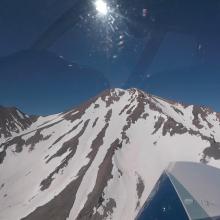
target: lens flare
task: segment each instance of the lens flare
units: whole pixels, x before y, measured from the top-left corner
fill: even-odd
[[[108,6],[106,2],[102,0],[96,0],[95,5],[97,11],[102,15],[107,15],[108,13]]]

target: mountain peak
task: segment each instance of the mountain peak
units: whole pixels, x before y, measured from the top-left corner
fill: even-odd
[[[6,107],[0,106],[0,140],[6,138],[12,137],[14,134],[18,134],[22,131],[28,128],[32,123],[36,121],[37,117],[35,116],[30,116],[24,113],[17,108],[15,107]]]
[[[194,130],[199,129],[209,130],[212,126],[212,122],[210,122],[211,115],[218,121],[220,120],[219,113],[214,112],[211,108],[194,105],[188,105],[159,97],[142,91],[136,88],[132,88],[125,90],[117,88],[106,90],[100,94],[72,110],[65,113],[65,118],[73,121],[79,118],[90,108],[98,109],[102,105],[109,109],[114,108],[114,105],[122,105],[118,103],[124,103],[124,107],[121,111],[120,115],[125,112],[130,118],[134,122],[143,117],[145,118],[149,113],[149,111],[155,111],[159,114],[162,115],[170,120],[174,120],[176,124],[178,124]]]

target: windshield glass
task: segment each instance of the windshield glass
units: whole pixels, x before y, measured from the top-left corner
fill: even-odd
[[[140,89],[148,93],[189,104],[208,105],[218,112],[220,108],[219,102],[220,82],[219,46],[220,2],[216,0],[200,0],[196,1],[186,0],[69,0],[62,1],[48,0],[31,1],[27,0],[15,1],[11,0],[1,0],[0,17],[1,34],[0,39],[0,64],[1,80],[0,84],[2,91],[0,97],[2,105],[17,105],[28,112],[40,114],[51,114],[81,103],[109,88],[120,88],[125,89],[133,87]],[[19,95],[15,92],[19,90]]]
[[[0,0],[0,220],[129,220],[140,219],[155,220],[220,219],[220,125],[220,0]],[[208,166],[216,167],[209,171]],[[194,164],[200,164],[199,168]]]

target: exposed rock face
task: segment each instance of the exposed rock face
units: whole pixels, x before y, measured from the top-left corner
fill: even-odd
[[[11,137],[13,134],[17,134],[22,131],[23,131],[29,127],[33,123],[37,120],[37,116],[29,116],[25,114],[19,110],[17,108],[13,107],[8,108],[0,106],[0,140],[2,141],[3,139]]]
[[[204,149],[203,154],[203,159],[202,157],[201,162],[208,163],[211,158],[214,158],[216,160],[220,160],[220,143],[215,141],[216,140],[211,140],[210,142],[210,146]]]
[[[104,92],[70,111],[46,117],[29,117],[16,109],[10,109],[0,108],[0,133],[2,137],[0,144],[0,220],[64,220],[68,219],[87,220],[111,219],[118,220],[130,220],[134,219],[163,170],[170,161],[196,161],[220,167],[220,118],[218,113],[204,107],[184,105],[173,101],[169,101],[143,92],[136,89],[123,90],[119,89],[111,89]]]

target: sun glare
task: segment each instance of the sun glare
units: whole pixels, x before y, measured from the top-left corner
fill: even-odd
[[[106,2],[102,0],[96,0],[95,5],[96,9],[99,13],[103,15],[107,15],[108,13],[108,6]]]

